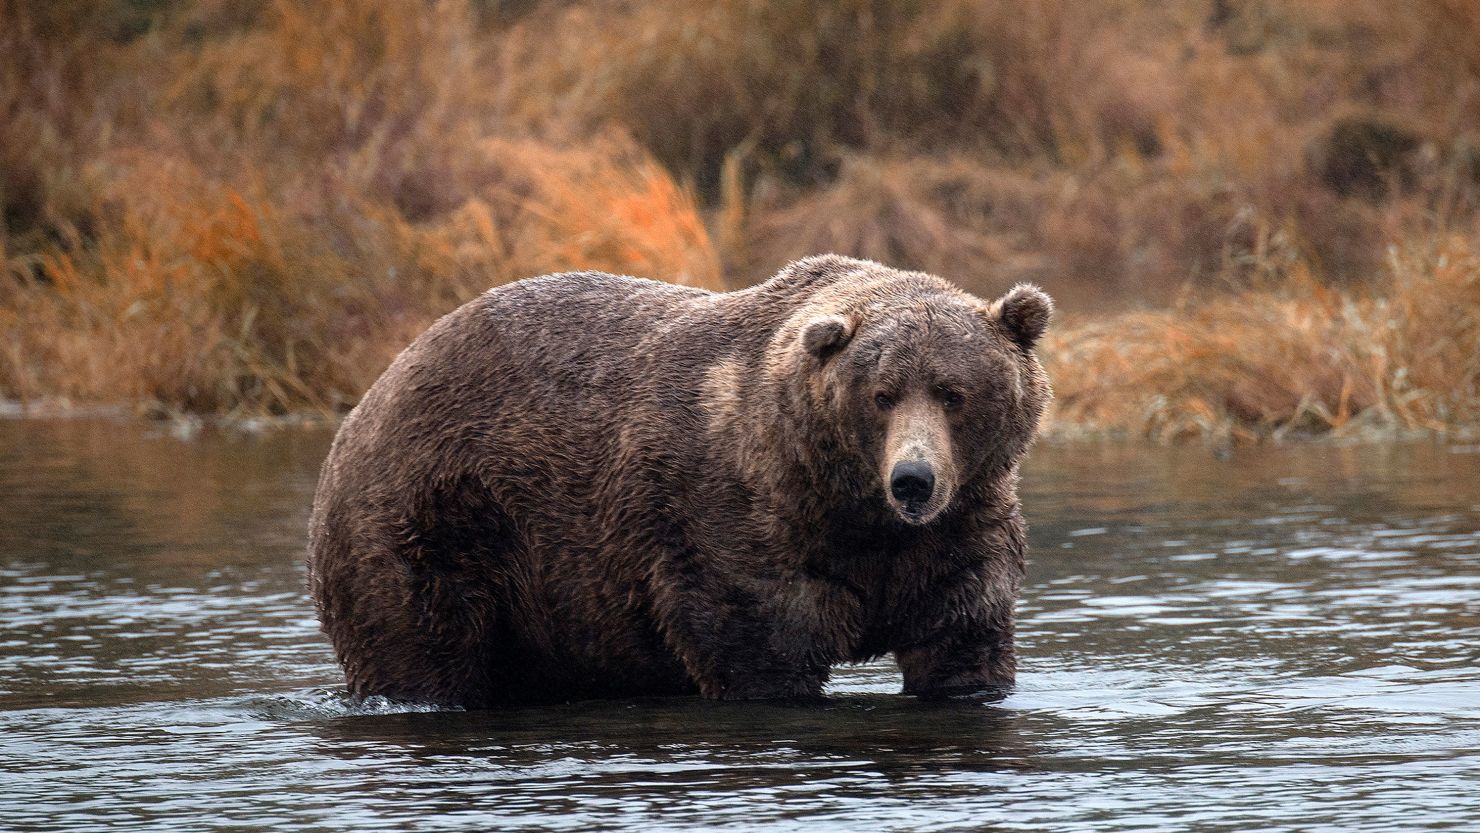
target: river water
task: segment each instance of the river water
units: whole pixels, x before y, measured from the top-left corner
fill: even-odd
[[[1480,829],[1480,446],[1298,446],[1237,450],[1225,461],[1200,448],[1039,446],[1024,473],[1023,494],[1034,543],[1021,608],[1019,689],[1002,703],[923,704],[898,695],[899,675],[888,661],[838,671],[824,705],[718,704],[689,699],[609,702],[488,713],[434,712],[386,702],[349,703],[304,591],[304,524],[327,432],[292,428],[260,435],[207,431],[191,438],[132,422],[0,420],[0,829],[569,830],[1359,830]]]

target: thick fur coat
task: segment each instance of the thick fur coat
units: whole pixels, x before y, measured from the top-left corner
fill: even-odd
[[[496,288],[441,319],[398,357],[341,426],[321,475],[310,528],[310,590],[353,692],[472,707],[610,696],[693,693],[715,698],[787,698],[819,695],[832,665],[894,654],[907,692],[926,696],[969,694],[1009,686],[1014,680],[1014,606],[1024,566],[1025,529],[1016,494],[1017,470],[1051,394],[1033,349],[1052,311],[1046,295],[1024,286],[989,304],[929,276],[834,255],[801,260],[757,287],[724,294],[596,273],[556,274]]]

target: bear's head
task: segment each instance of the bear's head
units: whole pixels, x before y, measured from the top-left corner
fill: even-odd
[[[833,430],[835,448],[867,481],[860,487],[885,501],[898,519],[909,525],[926,525],[946,511],[965,485],[987,477],[1009,475],[1031,442],[1051,393],[1034,350],[1052,315],[1052,300],[1036,287],[1021,284],[994,302],[986,303],[928,275],[891,270],[872,264],[860,278],[837,282],[800,311],[793,327],[808,412]]]

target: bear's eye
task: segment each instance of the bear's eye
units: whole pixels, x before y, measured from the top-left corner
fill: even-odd
[[[886,411],[892,409],[895,404],[894,399],[887,394],[880,392],[875,395],[874,400],[878,408]]]
[[[938,390],[938,395],[944,407],[949,410],[955,410],[961,407],[964,403],[964,396],[957,391],[947,388],[942,388]]]

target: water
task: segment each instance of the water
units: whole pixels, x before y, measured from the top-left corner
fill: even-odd
[[[435,712],[383,701],[348,704],[303,590],[303,527],[327,433],[294,429],[260,436],[209,432],[188,441],[127,422],[3,420],[0,432],[0,828],[21,830],[136,829],[680,830],[684,829],[987,830],[1480,830],[1480,447],[1305,447],[1241,450],[1222,462],[1200,449],[1074,446],[1037,448],[1023,484],[1034,547],[1022,606],[1020,688],[1000,704],[923,704],[897,695],[899,677],[888,661],[838,672],[825,705],[714,704],[691,699],[601,703],[489,713]]]

